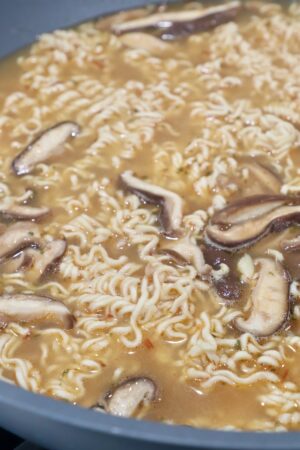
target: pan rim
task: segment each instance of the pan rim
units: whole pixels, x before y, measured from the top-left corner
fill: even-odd
[[[67,425],[93,432],[120,437],[125,439],[156,444],[171,445],[175,447],[198,448],[205,448],[211,450],[252,450],[258,448],[264,448],[264,450],[299,450],[300,432],[296,431],[270,432],[242,431],[227,431],[214,429],[194,428],[178,425],[171,425],[162,423],[118,417],[86,409],[82,407],[48,397],[38,393],[33,393],[13,384],[0,380],[0,405],[13,407],[21,412],[29,412],[40,417]]]

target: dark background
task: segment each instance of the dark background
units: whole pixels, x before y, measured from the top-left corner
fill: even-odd
[[[1,429],[0,430],[0,446],[1,450],[12,450],[16,448],[22,441],[22,440],[15,436]],[[0,413],[1,415],[1,411]]]

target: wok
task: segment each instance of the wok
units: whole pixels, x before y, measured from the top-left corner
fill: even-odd
[[[199,429],[118,418],[84,409],[29,392],[4,382],[0,381],[0,426],[32,442],[52,450],[154,450],[182,449],[221,450],[293,450],[300,449],[300,432],[281,433],[265,433],[218,431]],[[97,16],[122,9],[145,5],[148,0],[1,0],[0,19],[0,58],[33,41],[38,34],[61,27],[66,27]]]

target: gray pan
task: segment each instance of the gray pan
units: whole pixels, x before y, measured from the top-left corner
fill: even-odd
[[[210,449],[221,450],[291,450],[300,449],[300,433],[267,433],[229,432],[199,429],[118,418],[84,409],[32,393],[0,381],[0,426],[50,450],[137,450],[197,449],[206,450]],[[81,21],[119,10],[147,4],[146,0],[0,0],[0,58],[33,41],[40,33],[62,27],[66,27]],[[0,441],[0,450],[4,450]]]

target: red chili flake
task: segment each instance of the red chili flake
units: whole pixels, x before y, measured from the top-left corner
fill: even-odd
[[[288,375],[288,371],[289,373],[288,369],[286,369],[283,374],[282,377],[282,381],[285,381]]]
[[[144,341],[144,346],[148,349],[150,350],[154,348],[154,346],[150,339],[148,338],[147,337]]]
[[[104,63],[103,61],[95,60],[93,61],[92,61],[94,65],[95,65],[100,68],[103,68],[104,67]]]

